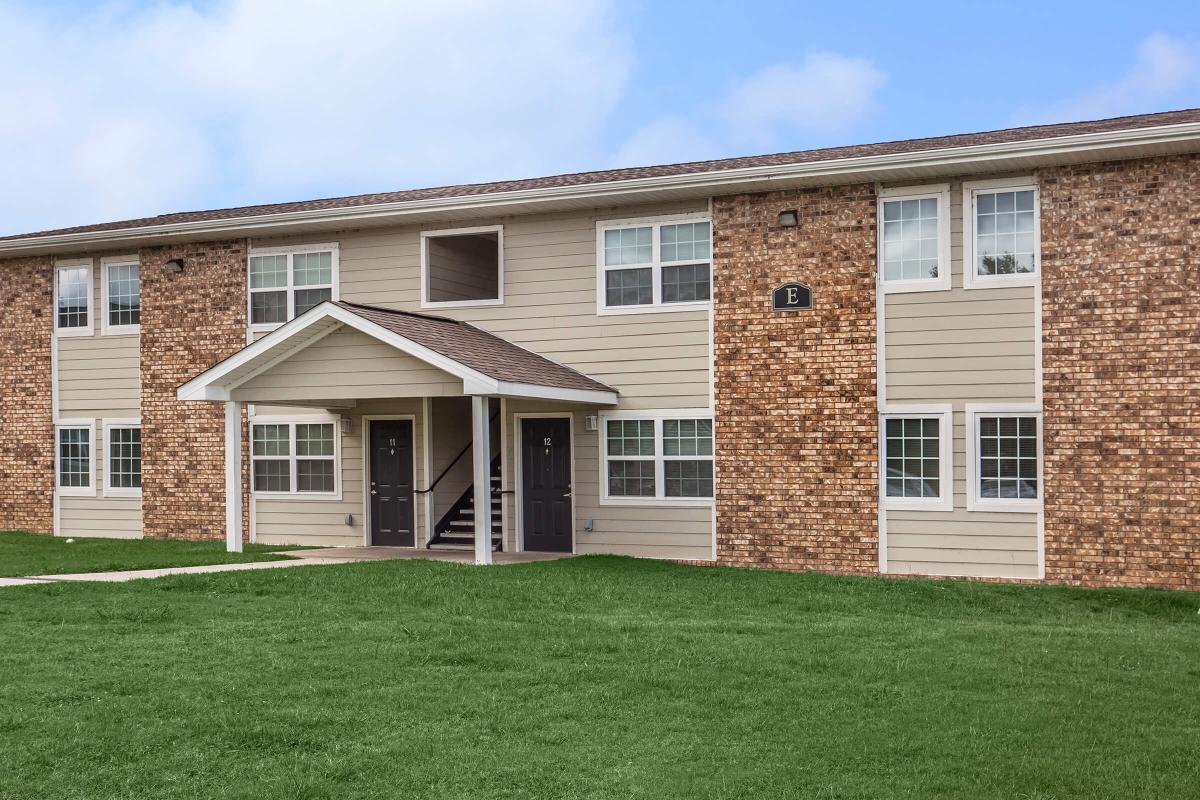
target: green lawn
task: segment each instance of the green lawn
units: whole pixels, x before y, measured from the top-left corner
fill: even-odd
[[[589,557],[486,569],[435,562],[403,561],[175,577],[129,584],[59,584],[0,589],[0,798],[775,798],[1196,798],[1200,772],[1200,595],[853,578],[687,567],[650,561]]]
[[[78,538],[68,544],[68,539],[17,531],[0,531],[0,577],[5,577],[124,570],[277,560],[286,557],[274,555],[273,551],[298,548],[246,544],[244,553],[226,553],[223,542],[150,539],[134,540],[99,538]]]

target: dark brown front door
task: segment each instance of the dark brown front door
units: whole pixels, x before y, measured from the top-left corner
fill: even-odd
[[[371,543],[377,545],[414,546],[413,425],[412,420],[374,420],[369,422],[370,454],[370,473]]]
[[[534,551],[572,552],[572,508],[570,424],[566,418],[530,418],[521,420],[522,462],[522,516],[524,549]]]

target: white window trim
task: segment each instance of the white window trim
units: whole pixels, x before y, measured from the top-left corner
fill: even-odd
[[[103,419],[104,477],[103,497],[142,497],[142,488],[116,487],[112,486],[111,449],[110,434],[112,430],[129,429],[141,429],[140,419]]]
[[[102,335],[128,335],[140,333],[140,324],[132,325],[113,325],[109,323],[110,318],[109,299],[109,269],[114,266],[122,266],[139,265],[139,256],[135,254],[126,256],[109,256],[101,258],[101,305],[100,314]],[[140,272],[139,268],[139,299],[140,297]]]
[[[343,499],[343,490],[341,464],[342,458],[342,435],[339,417],[325,414],[254,417],[250,417],[249,456],[250,461],[249,472],[250,491],[253,498],[263,500],[311,500],[326,501]],[[297,472],[296,435],[296,424],[332,424],[334,434],[334,475],[335,487],[333,492],[302,492],[298,490]],[[254,487],[254,461],[259,460],[284,460],[284,457],[256,457],[253,453],[253,428],[257,425],[288,425],[289,455],[286,459],[289,464],[289,484],[291,488],[289,492],[271,492],[257,491]]]
[[[664,419],[705,419],[713,421],[714,456],[707,457],[714,463],[714,493],[715,489],[715,453],[716,425],[712,409],[667,409],[661,410],[600,411],[598,425],[600,473],[600,506],[650,506],[663,508],[712,507],[715,501],[713,497],[684,498],[665,496],[664,465],[662,425]],[[608,420],[654,420],[655,451],[653,459],[655,466],[655,497],[610,496],[608,486],[607,424]],[[626,458],[615,455],[612,460],[640,460],[651,461],[649,457]],[[685,460],[700,460],[706,457],[681,457]],[[669,460],[678,460],[674,456]]]
[[[714,282],[711,214],[693,213],[598,221],[596,225],[596,312],[598,316],[692,311],[710,309]],[[709,222],[709,240],[710,300],[689,302],[663,303],[661,299],[661,278],[663,264],[660,257],[660,229],[662,225],[685,224],[699,222]],[[604,235],[607,230],[648,226],[652,228],[651,259],[650,263],[606,266],[604,262]],[[647,305],[619,306],[606,306],[606,275],[608,271],[643,268],[652,269],[652,303]],[[678,261],[667,265],[699,263],[701,261]]]
[[[885,294],[910,292],[941,291],[950,290],[952,276],[950,214],[950,184],[937,184],[931,185],[880,189],[877,194],[877,271],[879,284]],[[932,199],[937,201],[938,249],[938,277],[934,278],[886,280],[884,268],[884,203],[905,200]]]
[[[1042,407],[1036,403],[979,404],[969,402],[965,407],[967,506],[969,511],[1032,513],[1042,510],[1045,487],[1043,469],[1043,458],[1044,444]],[[980,471],[978,445],[978,417],[983,416],[1002,416],[1006,415],[1035,416],[1037,421],[1037,467],[1038,495],[1037,499],[1007,498],[982,498],[979,494],[979,481]]]
[[[469,227],[423,231],[420,235],[420,307],[424,309],[451,308],[462,308],[503,305],[505,301],[505,250],[503,225]],[[497,233],[498,261],[498,297],[493,299],[441,301],[429,301],[429,274],[428,241],[434,238],[492,232]]]
[[[248,329],[252,332],[270,332],[287,323],[252,323],[252,295],[256,293],[286,290],[287,304],[287,322],[295,318],[295,289],[325,288],[321,286],[295,287],[294,282],[294,255],[318,252],[331,252],[331,300],[336,301],[340,299],[340,269],[339,242],[319,244],[253,248],[249,250],[246,261],[246,304]],[[250,260],[254,256],[287,255],[287,286],[270,289],[254,290],[250,289]]]
[[[1032,176],[964,182],[962,186],[963,194],[963,263],[964,289],[1028,286],[1039,285],[1042,266],[1041,239],[1040,186]],[[987,193],[998,190],[1032,190],[1034,194],[1034,272],[1009,275],[981,276],[976,274],[975,245],[976,197],[978,193]]]
[[[954,474],[953,453],[953,408],[951,404],[928,404],[924,405],[889,405],[879,416],[879,464],[881,505],[886,510],[937,511],[948,512],[954,510],[953,499]],[[887,476],[885,422],[892,418],[937,418],[939,422],[939,497],[933,498],[888,497],[886,493],[886,482]]]
[[[94,300],[95,288],[93,278],[93,268],[94,262],[92,258],[79,259],[57,260],[54,266],[52,311],[53,315],[53,324],[56,335],[61,338],[70,337],[83,337],[92,336],[95,331],[95,317]],[[63,269],[75,269],[82,267],[86,268],[88,289],[87,294],[87,323],[83,326],[75,328],[60,328],[58,312],[59,290],[59,272]]]
[[[55,424],[54,445],[55,490],[59,497],[96,497],[96,419],[61,419]],[[61,487],[61,448],[59,432],[64,429],[87,429],[89,433],[89,456],[88,461],[89,487]]]

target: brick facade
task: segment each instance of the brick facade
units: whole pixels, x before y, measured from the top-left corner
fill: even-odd
[[[143,524],[145,536],[181,538],[224,538],[224,411],[221,403],[183,402],[176,398],[177,387],[204,370],[246,346],[246,242],[239,240],[143,249],[140,254],[142,303],[141,355],[143,454]],[[168,272],[166,261],[182,257],[186,265],[181,273]],[[245,531],[248,503],[243,495],[243,526]]]
[[[874,573],[878,572],[875,271],[876,249],[876,194],[869,184],[713,199],[714,258],[714,340],[717,459],[717,557],[723,564],[834,572]],[[809,312],[771,312],[771,289],[794,279],[812,286],[815,307]],[[780,228],[776,218],[780,209],[799,209],[800,226]]]
[[[1155,586],[1200,589],[1200,203],[1200,155],[1054,168],[1041,172],[1043,277],[1046,578],[1050,581],[1094,585]]]
[[[0,529],[20,529],[49,534],[53,528],[54,446],[51,376],[53,281],[53,261],[45,256],[0,260],[0,309],[4,310],[3,324],[0,328]]]

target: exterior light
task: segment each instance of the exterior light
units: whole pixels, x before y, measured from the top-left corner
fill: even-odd
[[[166,267],[169,272],[175,273],[179,273],[183,271],[184,261],[181,257],[169,260],[166,264]]]
[[[794,209],[781,210],[778,214],[778,222],[780,226],[789,228],[798,226],[798,210]]]

